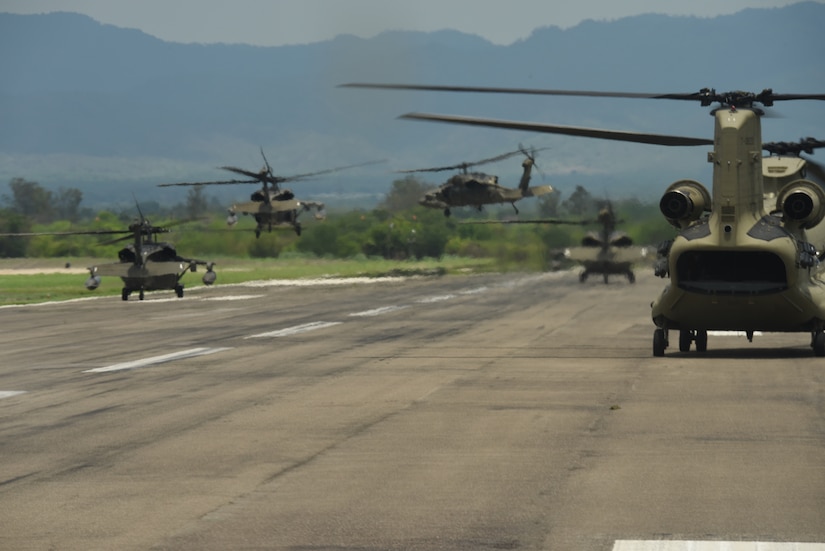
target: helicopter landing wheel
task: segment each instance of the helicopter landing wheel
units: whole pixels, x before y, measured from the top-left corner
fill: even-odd
[[[707,352],[707,346],[708,334],[706,330],[697,330],[694,337],[695,345],[697,352]]]
[[[449,208],[445,208],[443,212],[444,214],[444,216],[449,217],[451,214],[451,212]]]
[[[579,281],[583,284],[586,280],[588,276],[588,272],[584,271],[580,273],[579,277]]]
[[[603,278],[604,284],[608,284],[609,282],[609,277],[607,273],[605,273],[604,275],[603,273]]]
[[[820,357],[825,356],[825,334],[821,331],[819,331],[814,334],[812,345],[813,351],[815,356]]]
[[[178,298],[183,298],[184,292],[184,290],[183,285],[176,285],[174,289],[175,292]]]
[[[144,300],[144,291],[145,290],[141,289],[139,291],[139,300]]]
[[[123,301],[128,301],[128,298],[131,292],[129,289],[125,288],[122,289],[121,297]]]
[[[694,339],[694,334],[691,330],[680,330],[679,337],[679,348],[680,352],[689,352],[691,344]]]
[[[658,357],[664,356],[664,353],[667,346],[667,339],[664,329],[659,328],[654,331],[653,342],[653,356]]]
[[[297,225],[296,223],[295,228],[296,235],[300,236],[301,234],[301,227],[298,223]]]
[[[631,284],[635,283],[635,275],[632,271],[628,271],[626,275],[629,283]]]

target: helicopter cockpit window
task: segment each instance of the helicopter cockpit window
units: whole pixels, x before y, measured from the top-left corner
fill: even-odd
[[[785,290],[788,286],[785,266],[781,258],[774,253],[763,251],[687,251],[680,255],[676,264],[677,279],[679,287],[687,291],[712,294],[747,295],[777,293]]]

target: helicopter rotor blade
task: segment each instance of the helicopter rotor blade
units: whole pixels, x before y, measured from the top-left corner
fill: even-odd
[[[600,91],[494,87],[429,85],[369,83],[346,83],[338,86],[355,88],[452,92],[465,92],[534,95],[650,99],[663,99],[697,101],[706,106],[716,103],[739,106],[749,106],[756,102],[768,107],[776,101],[801,100],[825,100],[825,94],[775,94],[772,89],[766,89],[759,93],[736,91],[717,93],[715,89],[705,88],[693,93],[665,93],[610,92]]]
[[[713,140],[709,139],[677,136],[590,128],[506,120],[422,113],[408,113],[398,117],[401,119],[429,121],[507,129],[585,137],[667,146],[686,146],[713,145]]]
[[[260,179],[254,179],[252,180],[231,180],[217,181],[195,182],[166,183],[157,185],[157,187],[188,186],[218,185],[250,184],[248,183],[259,183]]]
[[[518,150],[498,155],[493,157],[471,162],[464,162],[448,166],[437,167],[418,169],[400,170],[394,172],[401,173],[430,172],[437,172],[449,170],[460,170],[465,171],[470,167],[497,162],[512,157],[516,155],[523,154],[530,157],[529,152],[520,145]],[[534,152],[544,150],[550,148],[541,148],[531,150]]]
[[[291,181],[300,180],[316,176],[332,173],[349,169],[385,163],[387,159],[382,159],[361,163],[337,167],[314,172],[295,175],[283,178],[282,181]]]
[[[512,219],[510,220],[471,220],[458,222],[461,224],[539,224],[562,225],[588,225],[594,222],[591,220],[574,220],[552,219]]]

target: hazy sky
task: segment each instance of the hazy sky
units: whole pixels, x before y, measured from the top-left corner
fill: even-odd
[[[140,30],[167,41],[211,43],[244,43],[267,46],[310,43],[330,39],[340,34],[351,34],[367,38],[386,30],[407,30],[430,31],[448,28],[482,36],[497,44],[508,44],[528,36],[534,28],[548,26],[571,27],[586,19],[609,20],[644,13],[658,13],[707,17],[733,13],[746,8],[778,7],[795,3],[800,0],[141,0],[0,0],[0,11],[19,13],[41,13],[59,11],[83,13],[100,22]]]

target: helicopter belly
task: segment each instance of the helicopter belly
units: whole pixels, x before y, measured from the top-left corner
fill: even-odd
[[[668,286],[652,304],[652,319],[658,327],[672,329],[690,329],[783,332],[800,332],[821,329],[825,323],[825,288],[817,283],[805,286],[793,287],[781,292],[755,296],[741,295],[735,296],[689,292],[672,285]]]
[[[178,284],[178,274],[167,274],[165,275],[138,277],[123,277],[124,288],[131,290],[144,290],[148,291],[159,290],[170,290],[175,288]]]

